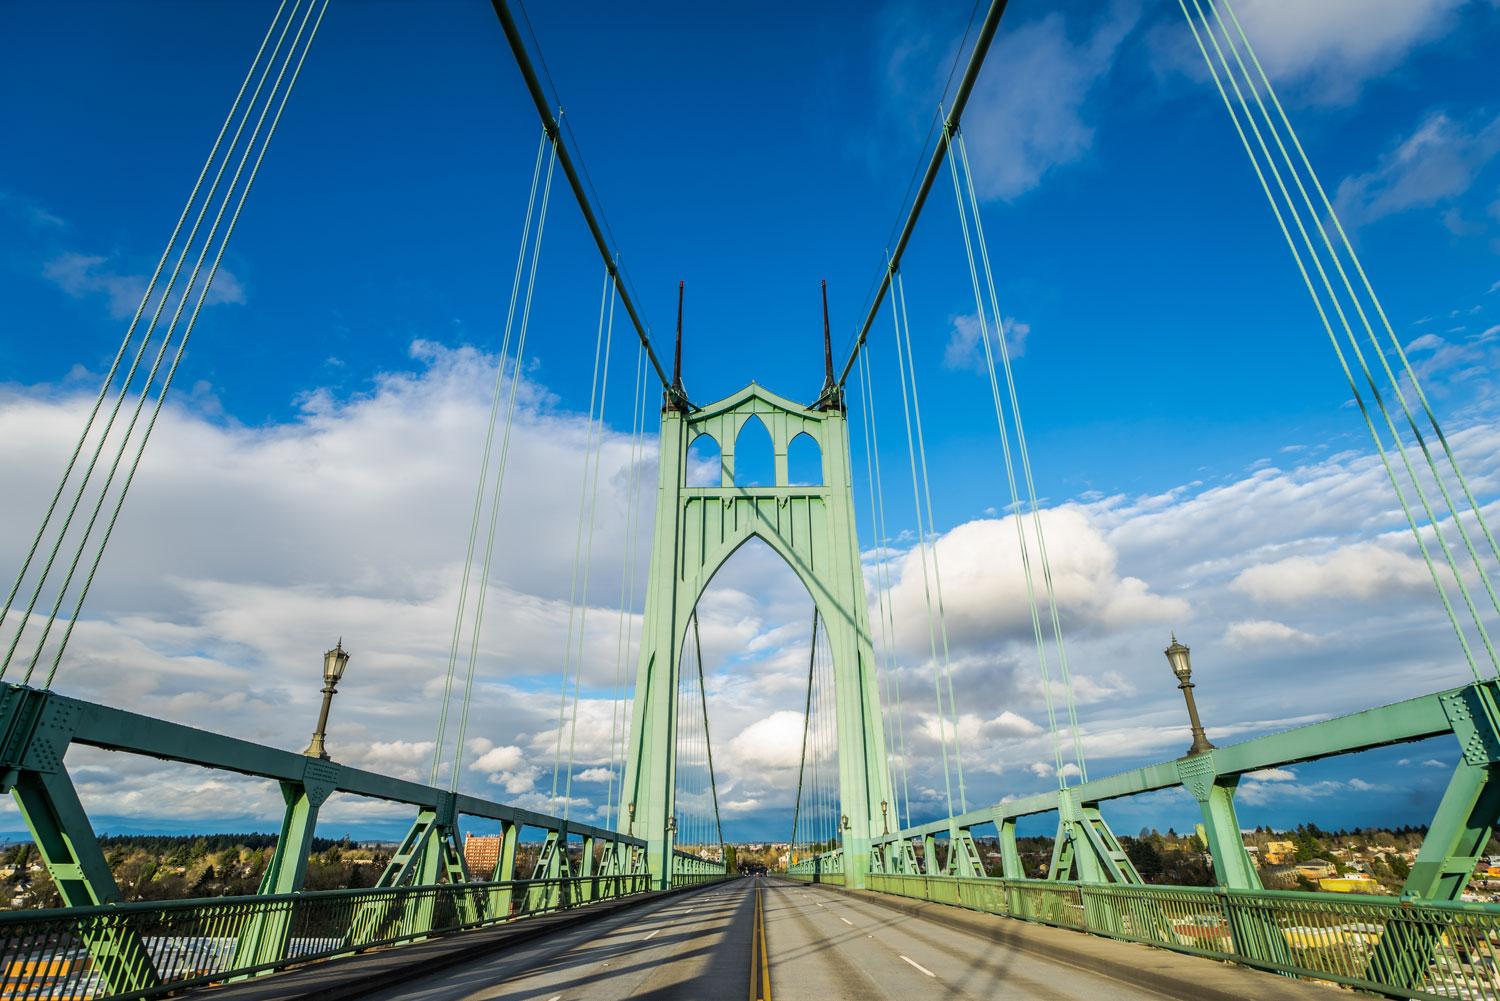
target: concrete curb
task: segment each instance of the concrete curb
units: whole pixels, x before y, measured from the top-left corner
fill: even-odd
[[[345,1001],[456,965],[629,910],[720,884],[705,883],[694,886],[638,894],[621,900],[583,906],[574,910],[520,919],[497,927],[445,933],[425,942],[394,946],[362,954],[314,962],[291,970],[233,984],[187,989],[177,996],[212,1001]]]
[[[1042,955],[1051,960],[1102,975],[1184,1001],[1328,1001],[1336,995],[1347,997],[1349,993],[1331,985],[1285,977],[1235,964],[1107,938],[965,909],[952,905],[914,900],[865,890],[853,890],[821,884],[799,884],[847,895],[898,912],[971,934],[1001,946]]]

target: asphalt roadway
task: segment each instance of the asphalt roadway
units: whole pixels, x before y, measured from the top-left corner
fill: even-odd
[[[659,904],[583,924],[546,941],[525,943],[464,965],[443,969],[366,997],[394,1001],[500,1001],[611,1001],[622,998],[693,1001],[790,999],[794,1001],[912,999],[1039,1001],[1161,1001],[1163,994],[1026,951],[1000,948],[978,937],[847,895],[771,878],[750,877],[667,898]]]

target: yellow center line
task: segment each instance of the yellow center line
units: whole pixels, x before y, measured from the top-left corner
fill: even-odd
[[[756,876],[751,954],[751,970],[749,996],[749,1001],[771,1001],[769,966],[765,936],[761,886]]]

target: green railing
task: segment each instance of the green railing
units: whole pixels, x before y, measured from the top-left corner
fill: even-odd
[[[1065,882],[888,874],[870,874],[867,885],[874,891],[958,906],[1224,960],[1291,975],[1326,980],[1395,997],[1500,1001],[1500,906],[1319,893],[1114,884],[1098,885]]]
[[[785,874],[789,878],[810,882],[837,885],[845,885],[843,852],[840,847],[833,850],[803,859],[789,866]]]
[[[722,872],[674,873],[671,884],[674,889],[699,885],[709,883],[723,881],[731,877]]]
[[[775,874],[783,877],[810,883],[828,884],[841,886],[845,884],[845,878],[842,873],[830,872],[811,872],[798,870]]]
[[[0,1001],[39,999],[78,1001],[111,998],[145,998],[192,985],[223,982],[315,960],[424,939],[444,933],[499,924],[521,917],[639,893],[650,888],[648,874],[478,883],[249,896],[0,913]]]

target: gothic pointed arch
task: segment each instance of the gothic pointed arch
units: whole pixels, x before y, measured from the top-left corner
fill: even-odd
[[[690,412],[663,409],[658,492],[652,556],[624,782],[622,827],[647,840],[651,869],[664,888],[670,880],[674,825],[676,706],[682,646],[694,607],[716,572],[750,539],[759,538],[786,561],[815,601],[827,631],[834,664],[841,808],[848,821],[844,843],[846,877],[851,886],[862,885],[881,805],[892,797],[851,491],[847,423],[842,409],[812,410],[752,384],[729,397]],[[722,477],[718,486],[686,486],[683,474],[690,442],[710,434],[722,447]],[[736,471],[741,433],[751,420],[763,426],[770,439],[771,473],[750,483]],[[820,454],[822,474],[815,484],[792,484],[788,469],[788,446],[801,435],[810,438]]]

